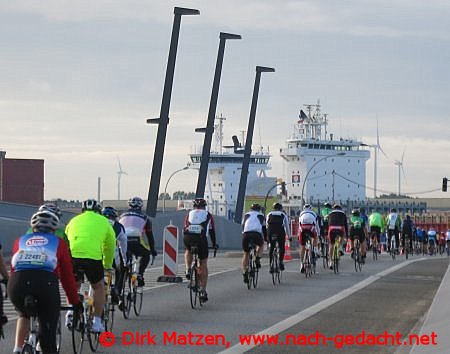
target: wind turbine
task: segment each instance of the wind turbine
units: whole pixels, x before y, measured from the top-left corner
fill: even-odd
[[[381,151],[386,158],[389,158],[381,147],[379,139],[379,137],[378,118],[377,120],[377,129],[376,144],[369,145],[367,144],[363,144],[361,145],[368,146],[375,149],[374,150],[374,198],[378,197],[377,196],[377,175],[378,155],[378,151]]]
[[[406,182],[405,171],[403,165],[404,156],[406,147],[403,150],[402,156],[400,162],[399,160],[395,160],[394,163],[398,168],[398,196],[400,196],[401,177],[401,173],[403,173],[403,176]]]
[[[120,200],[120,188],[121,176],[123,175],[127,175],[127,173],[126,172],[122,170],[121,164],[119,156],[117,156],[118,163],[119,169],[118,173],[117,171],[118,177],[118,195],[117,199]]]

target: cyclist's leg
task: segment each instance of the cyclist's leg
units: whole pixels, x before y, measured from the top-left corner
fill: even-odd
[[[299,244],[300,248],[299,252],[300,260],[300,270],[304,269],[303,268],[303,260],[305,252],[305,248],[307,237],[306,232],[309,232],[306,230],[301,230],[299,236]]]
[[[207,262],[208,256],[208,242],[206,238],[206,237],[201,236],[197,236],[200,237],[197,244],[198,250],[198,255],[200,260],[199,273],[199,278],[200,286],[202,289],[206,289],[208,274]]]
[[[246,273],[248,270],[248,260],[250,248],[249,235],[249,233],[244,232],[242,238],[242,247],[243,251],[242,266],[243,273]]]
[[[400,242],[399,231],[398,229],[395,229],[395,237],[396,249],[398,250],[400,246]]]
[[[15,272],[11,274],[8,283],[8,292],[9,298],[18,313],[19,316],[16,323],[15,342],[14,352],[21,352],[23,344],[25,340],[30,329],[30,324],[29,320],[25,315],[24,303],[24,299],[27,294],[27,289],[25,289],[25,285],[30,278],[27,273],[23,272]]]
[[[286,235],[280,234],[279,236],[278,234],[278,239],[277,239],[279,251],[280,263],[281,270],[284,270],[284,261],[285,249]]]
[[[56,334],[57,326],[60,314],[60,302],[59,283],[56,277],[52,280],[47,281],[46,286],[42,288],[42,293],[38,300],[39,306],[38,314],[39,320],[39,335],[38,335],[41,348],[44,353],[56,353]]]
[[[254,233],[253,236],[254,242],[256,245],[256,253],[257,255],[256,260],[256,264],[257,268],[260,268],[261,266],[260,260],[263,254],[264,246],[264,240],[263,235],[258,233]]]
[[[193,258],[191,252],[192,240],[192,236],[189,234],[184,234],[183,242],[185,247],[184,259],[185,261],[185,273],[187,278],[189,278],[189,269],[192,263]]]
[[[104,280],[104,271],[103,267],[102,260],[84,259],[83,265],[87,279],[90,283],[93,290],[94,316],[99,319],[94,319],[94,321],[99,321],[101,318],[104,306],[105,301]]]

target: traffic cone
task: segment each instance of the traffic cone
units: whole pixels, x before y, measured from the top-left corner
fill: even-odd
[[[285,251],[284,260],[292,260],[292,258],[290,250],[290,244],[289,240],[288,235],[286,235],[285,242]]]

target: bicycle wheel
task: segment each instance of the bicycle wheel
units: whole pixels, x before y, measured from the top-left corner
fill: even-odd
[[[72,325],[71,329],[72,343],[74,354],[77,354],[82,352],[83,345],[85,338],[85,331],[87,330],[86,325],[84,318],[84,314],[80,314],[76,311],[74,311],[73,314]]]
[[[141,312],[143,303],[143,287],[139,286],[136,286],[134,289],[135,294],[134,295],[134,312],[136,316],[139,316]]]
[[[308,248],[305,250],[304,261],[303,265],[305,272],[305,277],[307,277],[307,278],[311,276],[311,264],[310,255],[310,251]]]
[[[328,246],[329,248],[328,242],[324,242],[323,252],[322,253],[322,258],[323,266],[326,270],[327,269],[329,265],[328,266],[329,257],[329,253]]]
[[[270,262],[270,273],[271,271],[273,285],[276,285],[277,281],[277,275],[279,272],[278,255],[277,248],[275,247],[273,247],[271,251]]]
[[[251,249],[248,256],[248,267],[247,265],[248,281],[247,286],[250,291],[252,285],[254,276],[255,270],[253,266],[253,256],[254,258],[253,250]]]
[[[336,241],[333,248],[332,262],[333,260],[333,270],[336,275],[339,271],[339,245]]]
[[[259,271],[256,265],[256,252],[255,250],[255,254],[252,260],[252,265],[254,274],[252,280],[253,288],[255,288],[256,289],[258,281],[258,277]]]
[[[191,309],[195,309],[197,304],[198,298],[198,290],[199,292],[198,285],[197,274],[195,265],[192,265],[189,271],[190,278],[189,283],[190,297]]]
[[[124,282],[124,288],[122,292],[122,309],[123,315],[125,319],[129,319],[130,318],[130,314],[132,303],[132,283],[131,274],[128,274],[127,277]]]
[[[114,323],[114,318],[115,306],[111,302],[107,302],[104,307],[103,320],[105,331],[112,331]]]
[[[395,239],[394,239],[392,240],[391,241],[391,246],[390,250],[392,259],[395,260],[396,255],[395,246],[396,246],[395,243]],[[393,235],[392,237],[394,237]]]
[[[59,316],[57,325],[56,334],[56,343],[57,353],[61,352],[60,351],[62,338],[61,329],[61,316]]]
[[[88,327],[87,325],[88,330],[87,330],[89,345],[91,349],[91,351],[95,352],[98,348],[99,344],[99,339],[100,333],[92,332],[91,330],[93,325],[94,317],[93,308],[91,307],[89,313],[90,311],[90,314],[88,320]]]
[[[278,245],[276,248],[277,261],[276,266],[276,279],[280,284],[281,280],[282,271],[280,267],[280,255]]]
[[[31,345],[27,343],[28,344],[25,344],[22,348],[22,349],[21,353],[24,354],[34,354],[36,352]]]
[[[372,248],[373,260],[375,260],[376,261],[378,257],[378,244],[375,242],[374,241]]]

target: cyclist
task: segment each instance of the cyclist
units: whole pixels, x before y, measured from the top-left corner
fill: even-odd
[[[299,219],[299,233],[300,253],[299,251],[300,259],[300,270],[303,274],[304,270],[303,263],[302,261],[304,256],[307,239],[307,235],[311,235],[313,239],[312,243],[314,246],[314,251],[317,255],[317,237],[319,229],[316,213],[312,209],[311,204],[305,204],[303,210],[300,214]]]
[[[106,217],[113,228],[116,236],[116,250],[113,262],[113,267],[115,270],[115,283],[113,288],[112,286],[112,290],[113,302],[118,303],[123,283],[125,272],[125,268],[127,265],[127,260],[126,256],[127,252],[127,239],[125,233],[125,228],[121,223],[117,221],[118,213],[113,207],[108,206],[103,208],[102,213]]]
[[[332,255],[332,252],[336,238],[337,238],[340,243],[340,248],[339,252],[341,256],[345,253],[342,250],[342,238],[348,236],[348,224],[346,215],[343,211],[341,206],[339,204],[335,204],[332,211],[329,215],[328,221],[329,223],[328,231],[329,245],[329,254]],[[329,266],[332,270],[332,261],[330,256]]]
[[[414,225],[410,215],[407,214],[401,225],[402,240],[403,250],[408,246],[410,250],[412,249],[412,245],[413,235]],[[408,244],[405,243],[408,242]]]
[[[375,237],[376,238],[378,247],[378,252],[381,253],[380,245],[381,239],[380,241],[380,236],[384,231],[384,224],[382,215],[380,213],[380,209],[377,208],[377,209],[370,214],[369,219],[369,228],[371,236],[371,241],[373,246],[374,242]]]
[[[327,237],[328,231],[328,218],[329,214],[332,210],[332,206],[329,202],[325,202],[323,205],[323,209],[321,211],[322,226],[320,234],[321,240],[325,237]],[[322,245],[321,248],[322,255],[325,254],[324,246],[324,242],[321,242]]]
[[[62,213],[60,209],[56,204],[52,203],[45,203],[39,207],[38,211],[49,211],[53,213],[57,216],[60,221],[59,227],[55,230],[54,234],[65,241],[69,246],[69,242],[66,234],[65,231],[64,225],[61,225],[61,221]],[[27,233],[32,233],[32,229],[30,226],[27,231]]]
[[[104,328],[101,322],[101,318],[105,300],[104,285],[104,270],[111,271],[116,244],[115,232],[109,222],[99,212],[99,203],[93,199],[89,199],[82,202],[82,213],[76,216],[70,220],[66,227],[66,233],[68,237],[73,260],[74,272],[76,278],[79,286],[85,274],[93,289],[94,311],[94,319],[92,327],[92,332],[103,332]],[[69,310],[66,315],[66,325],[70,328],[72,319],[72,314]]]
[[[350,237],[352,248],[352,258],[354,258],[354,241],[355,237],[358,237],[360,242],[360,247],[362,258],[362,263],[365,263],[366,253],[366,237],[367,231],[366,224],[364,220],[360,215],[360,209],[356,208],[352,210],[352,215],[350,219],[350,227],[349,229],[350,233]]]
[[[2,280],[6,282],[7,284],[8,278],[9,278],[5,261],[2,254],[2,246],[0,242],[0,274],[2,278]],[[7,323],[8,319],[4,313],[3,300],[3,292],[1,286],[0,287],[0,329],[1,329],[3,325]]]
[[[208,257],[208,242],[207,237],[209,233],[214,250],[217,249],[214,220],[212,214],[206,210],[206,201],[202,198],[196,198],[193,202],[193,209],[188,212],[186,216],[183,231],[184,235],[185,255],[186,277],[189,280],[189,273],[188,268],[192,263],[191,247],[196,246],[198,250],[198,256],[200,260],[199,275],[200,290],[199,297],[203,303],[209,300],[206,291],[208,276],[208,269],[207,265]]]
[[[286,235],[290,235],[290,227],[288,217],[283,210],[283,205],[277,202],[273,204],[273,210],[269,212],[266,218],[267,229],[267,233],[269,238],[270,246],[269,255],[272,255],[272,248],[275,247],[275,243],[278,242],[278,244],[280,255],[280,261],[279,265],[282,272],[285,268],[283,263],[285,251],[285,242]],[[278,238],[276,240],[272,240],[271,235],[274,235]]]
[[[261,265],[260,261],[263,250],[264,240],[267,240],[267,232],[265,218],[261,211],[261,206],[255,202],[251,206],[249,211],[244,216],[242,223],[243,227],[242,240],[243,256],[242,260],[243,274],[243,279],[244,283],[249,283],[248,272],[248,260],[250,248],[250,244],[253,243],[256,245],[256,251],[257,255],[256,260],[256,267],[260,269]]]
[[[138,280],[138,286],[144,286],[145,284],[143,275],[150,261],[150,256],[156,257],[157,253],[155,249],[154,238],[152,227],[152,223],[149,217],[142,211],[143,205],[143,200],[139,197],[134,197],[128,200],[129,210],[121,215],[118,221],[124,226],[127,239],[127,257],[130,261],[133,254],[134,255],[140,258],[137,280]]]
[[[432,226],[431,226],[427,233],[428,239],[428,246],[429,254],[431,254],[431,250],[434,249],[434,253],[436,251],[437,239],[437,233],[434,227]]]
[[[396,248],[395,252],[398,253],[399,241],[399,233],[401,224],[401,220],[395,208],[392,208],[387,216],[385,221],[387,230],[388,242],[388,252],[390,252],[391,243],[391,239],[393,235],[395,238]]]
[[[75,279],[73,273],[71,257],[67,244],[53,234],[59,223],[58,216],[48,211],[39,211],[32,216],[30,221],[32,232],[17,239],[14,244],[11,262],[11,275],[8,285],[8,293],[12,302],[20,314],[17,322],[14,353],[19,353],[29,330],[28,320],[25,313],[24,300],[27,295],[32,295],[37,301],[39,325],[39,332],[38,337],[43,353],[56,353],[56,337],[57,325],[60,314],[60,305],[59,278],[70,303],[78,308],[82,306],[77,291]]]

